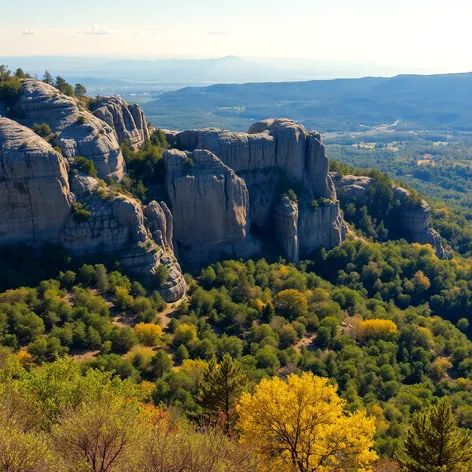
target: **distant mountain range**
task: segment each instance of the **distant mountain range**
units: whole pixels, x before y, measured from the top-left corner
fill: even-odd
[[[399,127],[472,131],[472,73],[423,76],[419,75],[401,75],[391,78],[375,78],[324,80],[296,82],[232,84],[223,84],[206,87],[190,87],[162,94],[156,99],[143,104],[143,108],[148,118],[157,126],[176,129],[199,128],[208,126],[223,127],[233,130],[246,130],[252,122],[271,117],[286,117],[321,131],[344,131],[359,130],[399,121]]]
[[[77,78],[87,85],[93,86],[100,82],[104,85],[109,85],[109,79],[125,81],[127,85],[144,83],[163,84],[176,83],[182,87],[188,85],[207,85],[221,83],[235,83],[281,81],[290,81],[344,77],[362,77],[368,75],[377,75],[390,76],[400,72],[426,72],[417,70],[413,71],[368,63],[307,59],[250,59],[234,56],[206,59],[186,58],[154,59],[135,57],[78,57],[56,56],[32,56],[28,57],[0,57],[0,64],[6,64],[13,69],[20,67],[26,71],[41,77],[47,68],[54,76],[61,75],[71,82]]]

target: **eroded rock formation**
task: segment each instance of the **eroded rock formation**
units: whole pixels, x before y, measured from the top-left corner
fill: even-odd
[[[341,243],[346,237],[346,227],[340,214],[334,186],[328,173],[328,163],[319,133],[313,132],[307,133],[303,127],[287,119],[272,119],[259,122],[251,126],[248,133],[233,133],[228,131],[211,129],[185,131],[180,133],[168,133],[168,139],[179,149],[190,152],[199,149],[205,149],[217,156],[220,160],[244,179],[249,192],[249,218],[253,226],[261,233],[269,237],[273,236],[274,223],[283,220],[282,214],[288,209],[285,200],[281,201],[285,190],[295,189],[298,197],[298,213],[296,223],[290,231],[278,231],[277,240],[284,249],[285,255],[290,261],[297,262],[303,257],[307,257],[316,249],[323,247],[329,249]],[[320,198],[330,200],[329,208],[314,210],[311,205],[312,200]],[[295,230],[298,244],[293,245],[294,235]],[[287,241],[283,238],[282,234],[287,234]],[[293,212],[291,218],[297,213]]]
[[[249,235],[250,223],[248,216],[248,193],[244,180],[237,176],[234,171],[224,164],[211,152],[204,150],[196,150],[192,152],[172,150],[164,155],[167,178],[167,190],[172,208],[175,238],[179,244],[179,254],[192,267],[200,267],[205,264],[226,257],[245,257],[256,251],[257,247]]]
[[[49,144],[27,128],[6,118],[0,118],[0,244],[23,242],[30,244],[48,240],[57,242],[65,220],[70,213],[73,199],[70,193],[66,162]]]
[[[408,190],[398,186],[392,186],[393,198],[399,202],[398,228],[405,236],[405,238],[412,242],[417,242],[421,244],[430,244],[439,258],[447,258],[447,253],[441,241],[440,235],[436,231],[430,227],[431,210],[428,204],[423,200],[418,204],[412,205],[407,201],[410,194]],[[334,173],[332,176],[338,191],[342,197],[348,200],[354,199],[361,204],[365,202],[368,189],[373,185],[373,181],[370,177],[347,175],[341,178]]]
[[[52,148],[50,144],[27,128],[7,118],[0,118],[0,245],[23,243],[33,246],[39,246],[47,242],[61,244],[76,255],[98,253],[102,256],[107,255],[118,260],[125,269],[133,273],[150,277],[162,263],[169,269],[169,278],[161,285],[161,292],[166,301],[175,301],[182,297],[185,291],[185,283],[178,263],[173,253],[172,238],[172,218],[167,207],[152,201],[146,209],[146,216],[140,203],[133,199],[113,192],[105,185],[93,177],[70,172],[68,160]]]
[[[34,79],[23,79],[18,108],[18,114],[25,125],[30,126],[44,123],[50,126],[52,132],[56,134],[54,144],[60,147],[64,155],[72,162],[75,157],[82,156],[93,161],[100,178],[120,180],[124,177],[125,165],[120,148],[117,134],[109,124],[92,114],[72,98],[60,93],[55,87]],[[126,128],[125,124],[120,128]]]
[[[138,105],[130,104],[129,106],[121,97],[98,97],[96,107],[93,114],[112,127],[115,131],[120,143],[128,142],[134,150],[139,150],[146,140],[150,137],[144,113]]]

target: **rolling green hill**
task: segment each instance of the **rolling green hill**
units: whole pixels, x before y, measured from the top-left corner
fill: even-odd
[[[253,83],[237,85],[217,85],[206,87],[190,87],[163,94],[158,98],[143,105],[144,112],[155,125],[164,128],[181,129],[210,126],[235,130],[246,130],[252,122],[271,117],[286,117],[297,121],[309,128],[315,128],[322,132],[360,130],[398,121],[401,128],[472,130],[472,73],[423,76],[415,75],[402,75],[391,78],[376,78],[321,80],[302,82],[270,83]]]

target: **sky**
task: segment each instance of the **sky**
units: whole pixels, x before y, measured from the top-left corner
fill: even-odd
[[[71,56],[115,56],[156,58],[165,57],[220,57],[230,55],[255,58],[281,58],[365,62],[416,68],[425,68],[437,72],[472,71],[472,56],[469,52],[472,1],[467,0],[316,0],[52,0],[0,0],[0,30],[2,34],[0,45],[0,56],[66,55]]]

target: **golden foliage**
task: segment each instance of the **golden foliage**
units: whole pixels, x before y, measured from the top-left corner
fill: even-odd
[[[243,444],[255,446],[259,453],[266,457],[278,457],[279,465],[278,470],[289,470],[327,472],[338,470],[369,470],[369,464],[378,457],[372,449],[375,430],[374,419],[367,417],[363,410],[350,415],[344,410],[345,402],[337,395],[336,387],[328,384],[328,380],[309,373],[304,373],[300,376],[293,374],[285,381],[275,377],[269,380],[264,380],[256,387],[253,395],[246,393],[242,395],[238,409],[239,417],[238,424]]]
[[[145,323],[141,322],[134,327],[135,334],[137,335],[139,342],[147,346],[155,346],[159,344],[163,331],[161,327],[155,324],[151,323]]]
[[[390,320],[378,319],[362,320],[358,326],[358,337],[363,340],[373,338],[377,339],[382,338],[388,338],[392,336],[396,333],[398,329],[396,324]]]

